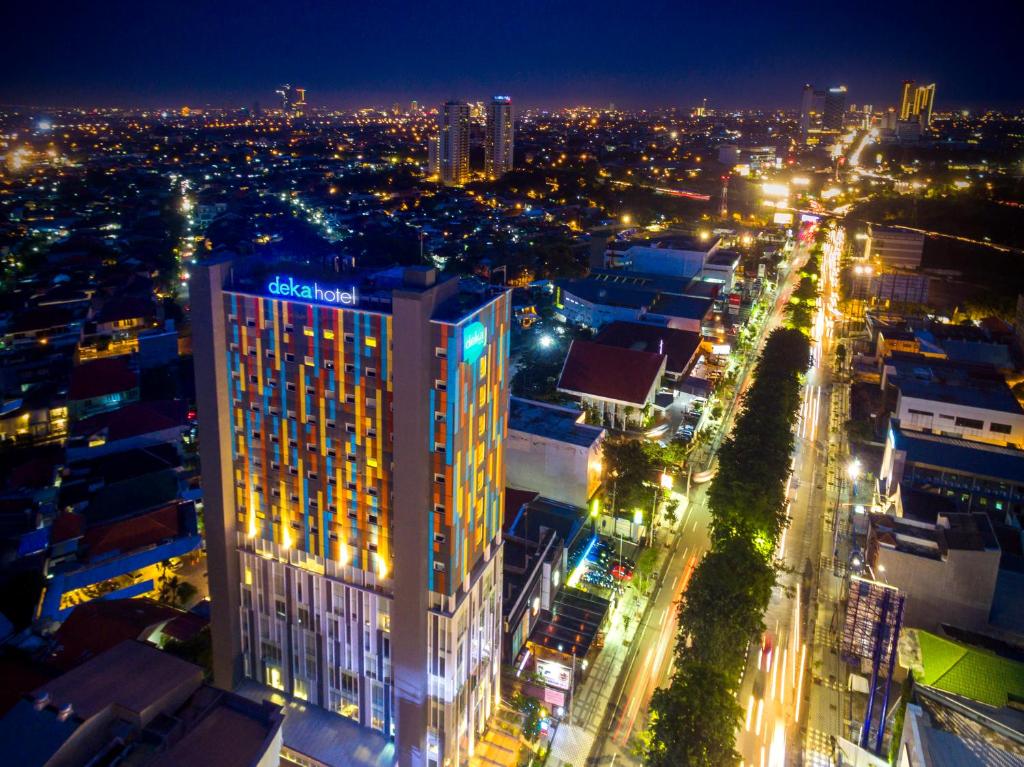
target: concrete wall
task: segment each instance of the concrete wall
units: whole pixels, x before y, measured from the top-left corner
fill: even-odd
[[[907,596],[903,625],[935,632],[941,622],[976,630],[986,626],[992,604],[998,572],[1000,554],[998,550],[984,551],[950,550],[945,560],[928,558],[881,547],[873,569],[877,578],[904,591]]]
[[[585,507],[600,482],[600,441],[588,448],[532,434],[509,429],[506,445],[506,482],[509,487],[539,492],[541,496],[574,506]]]
[[[231,690],[241,677],[240,589],[238,559],[236,552],[236,516],[232,470],[230,409],[226,352],[227,345],[222,287],[231,264],[229,260],[198,265],[191,286],[194,363],[196,383],[197,410],[201,433],[200,442],[205,527],[208,553],[208,577],[212,606],[211,617],[214,681],[217,686]]]

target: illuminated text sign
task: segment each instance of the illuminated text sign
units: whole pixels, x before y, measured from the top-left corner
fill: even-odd
[[[359,301],[355,287],[345,289],[336,287],[322,287],[317,282],[308,283],[298,282],[292,276],[284,277],[277,275],[267,285],[267,290],[270,294],[284,298],[290,298],[325,304],[353,306]]]

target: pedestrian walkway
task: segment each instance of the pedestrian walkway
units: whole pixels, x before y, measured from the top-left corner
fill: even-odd
[[[632,641],[643,621],[643,616],[653,592],[637,596],[635,590],[629,588],[614,611],[604,645],[583,683],[576,689],[569,714],[558,726],[552,741],[547,763],[548,767],[579,767],[586,764],[607,712],[612,703],[611,698],[626,661]],[[681,522],[681,517],[674,527],[658,529],[656,548],[658,555],[654,571],[660,574],[669,550],[663,543],[670,536],[675,535]]]

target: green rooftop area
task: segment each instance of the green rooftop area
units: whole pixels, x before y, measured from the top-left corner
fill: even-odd
[[[990,652],[957,642],[920,630],[910,630],[910,645],[917,645],[911,652],[912,657],[908,659],[916,682],[956,695],[996,707],[1005,707],[1010,699],[1024,700],[1024,663],[1013,661]]]

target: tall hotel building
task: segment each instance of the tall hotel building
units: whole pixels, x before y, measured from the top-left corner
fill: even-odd
[[[504,444],[508,395],[509,297],[506,292],[460,290],[459,279],[441,279],[433,268],[419,267],[352,280],[336,274],[304,276],[216,260],[200,266],[193,284],[193,326],[213,628],[215,682],[228,688],[247,678],[396,738],[397,763],[405,767],[437,767],[465,765],[499,697]]]
[[[513,169],[514,133],[511,97],[505,96],[495,96],[488,106],[486,119],[485,150],[485,173],[489,179],[497,179]]]

